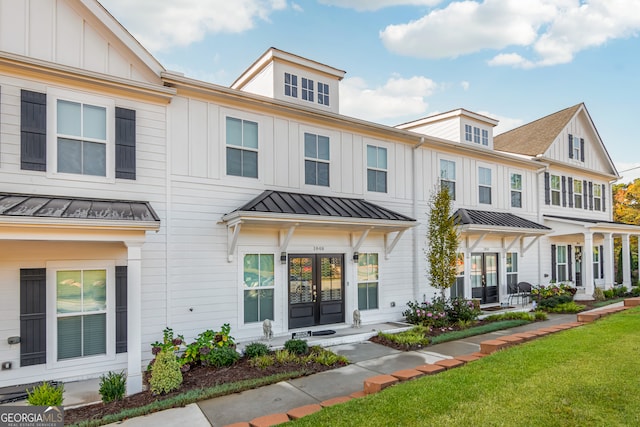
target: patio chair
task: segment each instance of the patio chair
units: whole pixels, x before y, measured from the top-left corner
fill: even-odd
[[[511,305],[514,298],[518,299],[519,297],[519,293],[517,284],[507,284],[508,302],[509,305]]]
[[[519,297],[521,300],[523,307],[525,304],[525,300],[526,300],[528,304],[531,300],[531,296],[532,286],[530,283],[526,282],[519,282],[517,285],[518,293]]]

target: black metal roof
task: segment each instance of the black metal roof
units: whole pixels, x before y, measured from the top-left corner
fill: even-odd
[[[0,217],[26,217],[49,218],[106,220],[121,221],[160,222],[159,218],[148,202],[82,198],[51,196],[5,193],[0,193]]]
[[[523,218],[510,213],[475,210],[460,208],[453,215],[457,220],[458,224],[463,225],[480,225],[502,227],[527,229],[546,230],[551,230],[551,228]]]
[[[546,215],[545,213],[544,217],[551,219],[559,219],[585,223],[592,224],[606,224],[624,226],[636,227],[640,227],[639,225],[634,224],[630,224],[606,220],[583,218],[570,217],[553,215]]]
[[[235,212],[256,212],[321,216],[400,221],[416,221],[414,219],[365,200],[330,196],[315,195],[268,190],[234,211]]]

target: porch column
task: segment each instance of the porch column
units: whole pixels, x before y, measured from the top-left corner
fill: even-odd
[[[604,241],[603,248],[602,261],[604,264],[604,285],[605,289],[609,289],[613,287],[614,279],[614,250],[613,237],[612,233],[604,233]]]
[[[630,239],[629,234],[622,234],[622,256],[623,276],[623,280],[622,285],[630,289],[631,281],[630,256]]]
[[[141,368],[142,362],[141,349],[142,345],[141,340],[141,281],[142,277],[141,264],[141,254],[142,242],[125,242],[128,249],[127,304],[127,352],[128,356],[127,379],[126,385],[127,389],[127,395],[138,393],[142,391],[142,373]]]
[[[583,283],[585,290],[585,296],[590,299],[594,292],[593,258],[593,232],[584,232],[584,247],[582,255],[582,267]]]

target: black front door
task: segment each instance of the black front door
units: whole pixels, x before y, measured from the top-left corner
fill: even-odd
[[[289,328],[292,329],[311,326],[344,322],[344,285],[343,266],[344,256],[340,254],[313,254],[309,255],[289,255]]]
[[[492,303],[498,302],[498,289],[499,285],[498,264],[498,253],[471,253],[471,274],[472,298],[480,299],[481,304]]]

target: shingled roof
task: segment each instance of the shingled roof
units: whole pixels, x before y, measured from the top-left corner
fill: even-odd
[[[531,156],[544,154],[556,138],[577,112],[584,105],[581,103],[549,115],[494,137],[494,149],[500,151]]]

